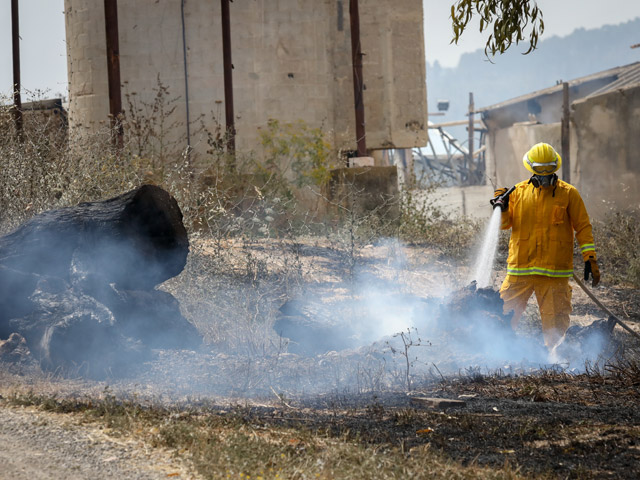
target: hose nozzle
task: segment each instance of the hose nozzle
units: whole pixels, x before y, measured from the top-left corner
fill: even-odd
[[[504,193],[490,200],[490,203],[494,209],[499,207],[502,211],[506,211],[508,207],[509,195],[515,190],[515,186],[513,186]]]

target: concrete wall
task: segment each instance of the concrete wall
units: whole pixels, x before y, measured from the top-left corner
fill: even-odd
[[[363,167],[341,168],[332,170],[330,181],[326,188],[325,194],[329,201],[329,208],[334,210],[336,214],[349,216],[353,211],[358,215],[374,214],[378,217],[393,221],[399,220],[400,216],[398,193],[398,178],[396,166],[377,167]]]
[[[328,133],[329,139],[337,148],[355,149],[355,133],[349,12],[349,0],[237,0],[231,4],[231,19],[234,95],[238,150],[251,150],[259,146],[259,130],[272,118],[284,123],[302,120],[312,127],[321,127]],[[426,120],[427,116],[422,2],[418,0],[360,0],[361,34],[364,67],[367,146],[372,149],[394,147],[409,148],[426,144],[427,138]],[[175,136],[186,133],[186,100],[180,0],[120,0],[118,4],[121,77],[124,96],[127,92],[140,105],[153,99],[158,80],[169,89],[169,98],[176,98],[172,132]],[[70,102],[70,127],[94,130],[107,123],[108,101],[103,0],[65,0]],[[206,127],[213,131],[217,122],[224,125],[224,96],[220,2],[205,0],[184,0],[185,33],[186,37],[190,120],[194,122],[201,117]],[[195,148],[202,139],[192,138]]]
[[[527,123],[520,123],[507,128],[490,131],[487,138],[487,174],[489,181],[499,187],[507,187],[526,179],[530,177],[530,173],[524,166],[522,162],[523,155],[536,143],[543,142],[551,144],[556,150],[561,151],[561,132],[560,123],[541,124]],[[562,172],[558,172],[559,177]]]
[[[601,218],[613,209],[640,208],[640,121],[640,84],[634,86],[606,93],[575,102],[572,106],[572,131],[576,137],[576,148],[572,149],[572,168],[575,164],[577,174],[573,182],[579,189],[592,216]]]

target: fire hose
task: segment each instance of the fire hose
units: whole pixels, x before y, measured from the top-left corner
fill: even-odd
[[[573,277],[574,280],[580,287],[599,308],[609,315],[609,318],[615,320],[616,323],[629,332],[635,336],[640,339],[640,335],[623,322],[598,300],[592,292],[588,288],[578,277],[574,272]]]

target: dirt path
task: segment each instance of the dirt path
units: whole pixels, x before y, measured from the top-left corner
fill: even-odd
[[[142,443],[126,439],[118,440],[111,438],[96,426],[83,425],[71,415],[51,414],[30,409],[9,407],[0,400],[0,463],[2,467],[1,478],[33,480],[57,478],[69,479],[110,478],[145,479],[194,478],[180,462],[170,457],[169,453],[146,447]]]

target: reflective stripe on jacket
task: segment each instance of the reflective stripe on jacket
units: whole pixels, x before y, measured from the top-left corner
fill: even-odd
[[[591,224],[583,201],[577,189],[564,181],[558,180],[555,186],[534,188],[527,180],[517,184],[509,199],[509,209],[502,214],[502,229],[512,229],[506,272],[510,275],[543,275],[551,277],[571,277],[573,273],[573,260],[574,232],[585,261],[591,256],[596,257]]]

